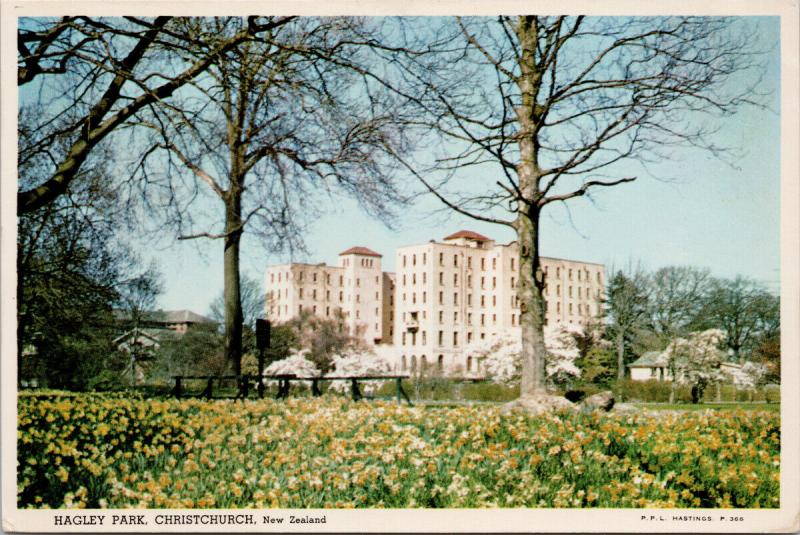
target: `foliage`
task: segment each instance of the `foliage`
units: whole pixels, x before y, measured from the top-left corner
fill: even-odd
[[[307,351],[308,358],[323,373],[329,373],[335,355],[347,354],[365,349],[364,343],[360,338],[351,335],[342,312],[337,313],[331,318],[322,318],[314,315],[309,311],[305,311],[281,325],[292,332],[291,339],[297,343],[297,347]]]
[[[149,373],[149,380],[157,382],[170,381],[171,376],[178,375],[222,375],[229,372],[224,356],[222,335],[213,327],[204,327],[197,325],[178,338],[162,341],[160,349]]]
[[[265,295],[258,280],[245,275],[242,275],[240,283],[240,296],[243,319],[243,326],[253,331],[255,328],[256,319],[263,316],[265,303]],[[214,320],[220,324],[224,324],[224,293],[220,293],[210,304],[210,318]]]
[[[607,299],[606,308],[608,321],[607,332],[616,349],[617,360],[616,364],[617,380],[624,379],[630,353],[629,346],[637,332],[643,328],[647,313],[648,297],[650,278],[641,267],[629,268],[627,272],[619,270],[611,277],[607,290]]]
[[[607,385],[615,379],[616,373],[616,357],[613,350],[609,347],[601,347],[597,346],[589,349],[585,355],[578,357],[575,361],[575,366],[581,371],[580,375],[581,379],[584,384]]]
[[[414,408],[376,401],[352,402],[339,397],[259,401],[145,400],[139,398],[102,395],[19,396],[17,505],[21,508],[61,507],[74,508],[365,508],[491,508],[502,507],[777,508],[780,504],[780,414],[776,412],[738,411],[646,415],[556,414],[533,418],[521,413],[501,414],[499,407]]]
[[[781,352],[780,333],[762,338],[753,353],[753,360],[765,365],[767,369],[766,381],[778,384],[781,382]]]

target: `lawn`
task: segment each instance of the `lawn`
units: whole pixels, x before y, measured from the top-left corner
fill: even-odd
[[[734,411],[738,410],[745,411],[763,411],[780,413],[780,403],[759,403],[741,402],[719,403],[703,403],[695,404],[687,403],[683,404],[677,403],[673,404],[665,403],[638,403],[634,402],[633,405],[639,408],[647,410],[665,410],[672,411],[676,410],[685,411],[709,410],[720,411]]]
[[[409,407],[381,401],[353,402],[340,397],[248,401],[181,399],[149,399],[119,395],[83,394],[64,396],[19,395],[18,463],[18,503],[19,507],[260,508],[385,507],[779,507],[780,415],[775,411],[737,410],[632,415],[562,414],[533,418],[520,414],[503,415],[495,406]]]

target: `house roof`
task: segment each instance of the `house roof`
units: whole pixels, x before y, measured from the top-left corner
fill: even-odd
[[[663,367],[667,365],[667,360],[665,355],[663,352],[655,351],[649,351],[640,356],[639,359],[628,365],[630,367]]]
[[[360,246],[356,246],[348,249],[340,253],[339,252],[339,256],[354,254],[365,256],[382,257],[382,255],[368,248]]]
[[[217,323],[211,319],[196,313],[189,310],[159,310],[157,311],[147,311],[142,314],[143,321],[147,322],[170,323]],[[126,321],[130,319],[130,314],[128,311],[116,309],[114,313],[115,318],[120,321]]]
[[[480,241],[490,241],[490,239],[478,233],[472,231],[466,230],[461,230],[442,239],[445,241],[453,240],[461,238],[465,238]]]

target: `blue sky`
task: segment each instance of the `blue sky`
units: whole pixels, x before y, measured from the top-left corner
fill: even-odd
[[[542,222],[542,255],[604,263],[608,267],[622,267],[631,261],[643,263],[649,270],[670,265],[691,265],[709,268],[718,277],[742,275],[756,279],[774,291],[778,290],[780,274],[780,177],[779,56],[776,50],[771,56],[765,85],[774,91],[770,110],[748,108],[721,122],[718,143],[736,148],[742,153],[730,164],[697,150],[677,150],[671,159],[650,168],[654,175],[675,177],[670,182],[646,175],[637,165],[630,168],[640,177],[636,182],[598,191],[591,199],[570,200],[569,211],[562,205],[548,207]],[[503,242],[514,239],[513,232],[505,227],[477,222],[456,214],[443,213],[437,200],[425,197],[402,213],[395,228],[389,229],[360,212],[354,202],[338,201],[310,227],[305,241],[311,254],[294,260],[336,263],[338,253],[354,245],[367,246],[383,254],[384,270],[393,271],[395,248],[443,237],[459,229],[472,229]],[[156,252],[150,251],[164,273],[165,291],[158,304],[165,309],[188,309],[207,314],[210,302],[222,291],[222,244],[218,241],[196,240],[189,242],[166,242]],[[242,272],[261,281],[266,265],[284,262],[287,258],[270,255],[251,238],[243,242]],[[765,21],[764,44],[777,41],[777,20]],[[468,176],[467,180],[480,181],[480,176]]]

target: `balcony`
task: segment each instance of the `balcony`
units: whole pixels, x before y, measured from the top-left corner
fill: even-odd
[[[405,327],[408,332],[417,332],[419,329],[419,323],[417,319],[413,318],[412,319],[408,319],[405,323]]]

